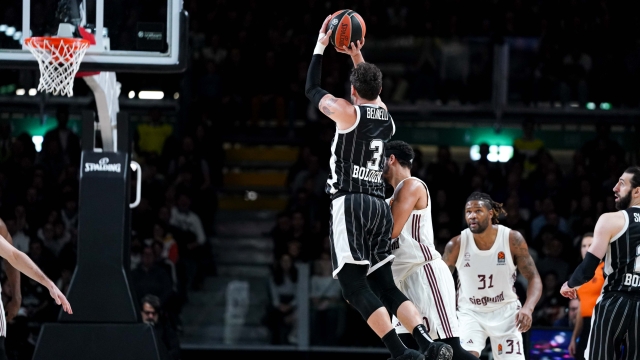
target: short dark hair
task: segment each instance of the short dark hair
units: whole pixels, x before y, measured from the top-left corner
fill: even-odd
[[[486,206],[489,210],[494,210],[492,216],[492,224],[496,224],[499,223],[499,219],[500,215],[507,215],[506,211],[503,208],[503,204],[495,202],[488,194],[480,192],[473,192],[467,199],[467,203],[470,201],[483,201]]]
[[[632,188],[635,188],[640,186],[640,167],[638,166],[629,166],[624,172],[632,175],[631,184]]]
[[[583,239],[589,237],[594,237],[594,233],[592,232],[587,232],[583,234],[581,239]]]
[[[385,153],[389,153],[393,154],[401,166],[411,169],[412,167],[412,161],[415,156],[415,152],[409,144],[403,141],[396,140],[388,142],[385,146]],[[411,160],[406,160],[410,158]]]
[[[381,92],[382,84],[382,74],[379,68],[374,64],[363,62],[354,67],[350,75],[351,84],[353,85],[359,96],[367,100],[376,100]]]
[[[156,296],[151,294],[148,294],[143,297],[141,301],[141,305],[143,305],[146,303],[153,307],[156,312],[159,312],[161,309],[161,303],[160,298]]]

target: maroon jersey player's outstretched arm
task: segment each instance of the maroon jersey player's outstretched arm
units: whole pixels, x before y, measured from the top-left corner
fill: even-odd
[[[528,282],[527,289],[527,296],[526,301],[516,316],[517,327],[521,333],[528,331],[532,323],[532,314],[536,305],[542,294],[542,283],[534,262],[530,255],[527,244],[523,236],[517,231],[511,230],[509,234],[510,251],[514,258],[514,262],[517,268]]]
[[[450,240],[447,244],[445,248],[444,254],[442,256],[443,261],[447,264],[452,274],[453,274],[456,269],[456,263],[458,259],[460,248],[460,234]]]
[[[72,310],[70,305],[66,298],[57,287],[26,254],[12,246],[4,237],[0,236],[0,257],[6,259],[10,264],[12,266],[27,276],[46,287],[49,291],[51,296],[58,305],[62,305],[64,311],[71,314]]]

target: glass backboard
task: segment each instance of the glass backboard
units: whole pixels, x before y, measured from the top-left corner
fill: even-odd
[[[182,8],[182,0],[1,0],[0,5],[0,68],[37,68],[37,61],[24,45],[24,39],[30,36],[56,36],[60,21],[59,6],[77,3],[82,21],[81,26],[95,36],[95,44],[88,49],[80,67],[80,71],[153,72],[180,72],[186,68],[188,15]]]

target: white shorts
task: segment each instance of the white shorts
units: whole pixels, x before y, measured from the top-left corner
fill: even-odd
[[[460,341],[463,348],[468,351],[473,351],[480,354],[485,347],[487,337],[489,336],[494,359],[525,359],[522,334],[516,329],[516,315],[521,307],[520,302],[516,301],[505,305],[498,309],[491,312],[477,312],[466,309],[461,309],[458,313],[458,320],[465,326],[461,328],[460,335]]]
[[[397,286],[414,304],[422,316],[429,335],[433,339],[458,337],[458,319],[456,315],[456,302],[455,287],[451,273],[447,265],[440,259],[436,259],[418,268],[403,279],[394,279]],[[392,321],[397,333],[411,333],[401,325],[395,315]]]

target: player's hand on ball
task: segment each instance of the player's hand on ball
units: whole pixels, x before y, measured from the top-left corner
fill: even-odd
[[[577,289],[571,288],[568,286],[568,282],[565,282],[562,287],[560,291],[561,295],[570,299],[574,299],[577,297],[576,290]]]
[[[361,49],[364,45],[365,41],[363,38],[362,41],[359,40],[354,43],[352,42],[350,47],[344,46],[341,49],[337,47],[335,48],[338,52],[350,55],[351,56],[358,55],[356,54],[360,53]]]
[[[527,331],[531,328],[532,322],[532,311],[529,309],[524,307],[520,309],[516,315],[516,326],[518,330],[522,333]]]
[[[64,311],[68,313],[68,314],[72,314],[73,313],[70,305],[68,301],[62,292],[52,283],[49,288],[51,298],[52,297],[53,298],[57,305],[61,305]]]
[[[327,46],[329,43],[331,33],[332,35],[332,29],[327,32],[325,32],[328,26],[327,26],[329,22],[331,19],[331,15],[329,15],[324,21],[319,32],[320,35],[318,39],[318,42],[324,46]]]

